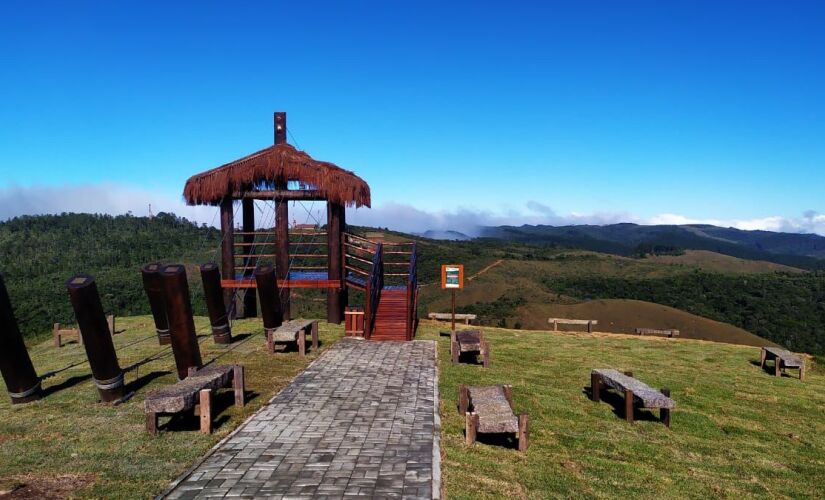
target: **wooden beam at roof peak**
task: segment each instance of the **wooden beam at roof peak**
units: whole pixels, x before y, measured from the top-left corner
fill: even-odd
[[[277,189],[278,190],[255,191],[246,192],[233,194],[233,198],[240,199],[271,200],[282,200],[286,201],[293,200],[316,201],[325,201],[326,198],[322,192],[318,190],[299,190]]]

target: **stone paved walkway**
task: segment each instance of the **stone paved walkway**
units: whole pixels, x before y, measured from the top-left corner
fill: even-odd
[[[333,346],[237,430],[218,445],[204,461],[174,483],[166,498],[240,497],[245,498],[307,498],[357,496],[393,498],[439,498],[440,464],[437,380],[435,361],[435,343],[431,341],[395,342],[368,342],[345,338]]]

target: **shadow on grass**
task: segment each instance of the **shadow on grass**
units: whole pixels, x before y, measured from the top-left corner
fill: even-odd
[[[610,405],[615,416],[620,419],[625,420],[624,404],[625,404],[623,395],[611,390],[607,390],[603,389],[600,394],[600,403],[592,402],[592,391],[589,386],[583,388],[582,393],[594,404],[606,403]],[[659,410],[653,410],[640,408],[634,405],[634,421],[639,421],[660,422],[661,420],[656,412]]]
[[[503,447],[508,449],[517,450],[518,448],[518,442],[517,435],[512,433],[477,433],[476,438],[476,442],[485,445]]]
[[[55,385],[49,386],[43,389],[42,397],[47,397],[52,394],[56,393],[62,390],[70,388],[89,380],[92,378],[92,374],[87,374],[80,376],[75,376],[71,377],[60,383]]]
[[[136,392],[143,388],[154,380],[160,377],[167,375],[171,373],[170,371],[153,371],[126,384],[125,388],[125,392]]]
[[[772,361],[770,363],[766,361],[765,365],[760,367],[760,360],[751,360],[750,364],[760,369],[765,373],[771,376],[775,376],[775,367]],[[791,378],[798,378],[798,375],[794,375],[784,370],[780,370],[780,378],[786,377]]]
[[[476,365],[481,366],[483,365],[483,360],[479,353],[475,352],[464,352],[459,354],[459,363]]]
[[[251,333],[243,333],[241,334],[232,336],[231,344],[236,344],[246,339],[252,335]]]

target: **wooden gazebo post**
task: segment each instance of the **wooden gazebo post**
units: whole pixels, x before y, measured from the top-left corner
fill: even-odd
[[[242,255],[251,255],[255,247],[253,245],[255,237],[254,233],[255,229],[254,206],[254,200],[246,198],[242,200],[242,220],[244,236],[243,237],[244,244]],[[244,305],[244,317],[249,318],[257,316],[256,290],[247,288],[245,292],[243,301]],[[253,279],[253,274],[254,268],[257,264],[257,258],[253,257],[249,257],[243,259],[244,267],[243,273],[244,279]]]
[[[221,271],[223,279],[228,280],[232,280],[236,279],[235,275],[234,254],[234,224],[233,201],[232,197],[226,197],[220,202],[221,224],[221,232],[222,236],[221,247],[222,262]],[[236,319],[235,308],[233,303],[234,289],[229,287],[223,289],[224,301],[228,315],[230,319]]]
[[[327,221],[328,279],[340,281],[340,288],[327,288],[327,321],[331,323],[340,324],[343,319],[344,309],[347,303],[347,296],[344,282],[342,249],[345,229],[345,206],[337,203],[327,202]]]
[[[276,199],[276,229],[275,233],[276,247],[276,277],[280,280],[287,280],[289,267],[289,251],[290,245],[288,227],[289,222],[288,207],[288,201],[282,198]],[[274,112],[274,141],[276,145],[287,143],[286,112]],[[280,294],[281,309],[284,321],[288,321],[290,317],[290,288],[281,286]],[[276,181],[276,190],[284,193],[287,189],[287,178]]]

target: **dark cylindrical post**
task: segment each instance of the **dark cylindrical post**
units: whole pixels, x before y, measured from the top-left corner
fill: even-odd
[[[91,369],[102,402],[112,402],[122,397],[124,392],[124,379],[123,372],[120,368],[105,314],[103,310],[95,280],[90,276],[81,274],[73,277],[67,281],[67,288]]]
[[[160,345],[168,345],[171,341],[169,331],[168,319],[166,316],[163,285],[159,273],[161,267],[160,263],[155,262],[146,265],[141,269],[144,289],[147,295],[154,321]]]
[[[221,271],[223,280],[236,280],[234,257],[234,223],[233,202],[232,198],[227,197],[222,200],[220,204],[221,224],[221,232],[222,236],[221,245],[221,262],[222,266]],[[234,288],[224,288],[223,293],[225,306],[230,315],[230,318],[235,318],[235,308],[233,303],[234,297]]]
[[[275,270],[272,265],[260,265],[255,271],[255,276],[260,303],[263,322],[265,329],[274,329],[281,325],[283,319]]]
[[[289,253],[290,246],[288,228],[289,220],[287,200],[279,199],[276,203],[276,225],[275,229],[276,251],[276,274],[278,279],[287,281],[290,260]],[[274,112],[274,145],[287,144],[287,121],[285,112]],[[290,317],[290,289],[279,290],[281,316],[283,321],[288,321]],[[276,190],[287,190],[287,179],[279,179],[276,183]]]
[[[28,353],[16,320],[8,293],[3,279],[0,274],[0,370],[13,404],[25,403],[41,398],[41,382],[35,371]]]
[[[255,229],[254,208],[254,200],[250,199],[242,199],[242,221],[244,234],[243,239],[245,244],[243,254],[248,255],[252,255],[255,247],[253,245],[255,237],[254,233]],[[243,297],[244,311],[244,317],[248,318],[257,317],[257,312],[256,295],[254,289],[246,289]],[[245,257],[243,260],[243,273],[244,279],[252,279],[254,267],[257,265],[257,257]]]
[[[164,286],[166,300],[165,300],[171,335],[171,343],[179,379],[185,379],[188,375],[190,366],[199,368],[203,366],[195,328],[185,267],[181,265],[169,265],[162,268],[161,275]]]
[[[208,263],[200,266],[200,271],[204,290],[204,294],[211,325],[213,337],[216,344],[231,344],[231,331],[225,305],[223,301],[222,292],[220,281],[220,272],[218,266],[213,263]]]
[[[340,324],[343,318],[345,303],[342,248],[343,244],[343,228],[345,212],[345,206],[329,202],[327,210],[327,231],[328,279],[338,281],[340,285],[338,289],[333,288],[327,289],[327,321],[331,323]]]

